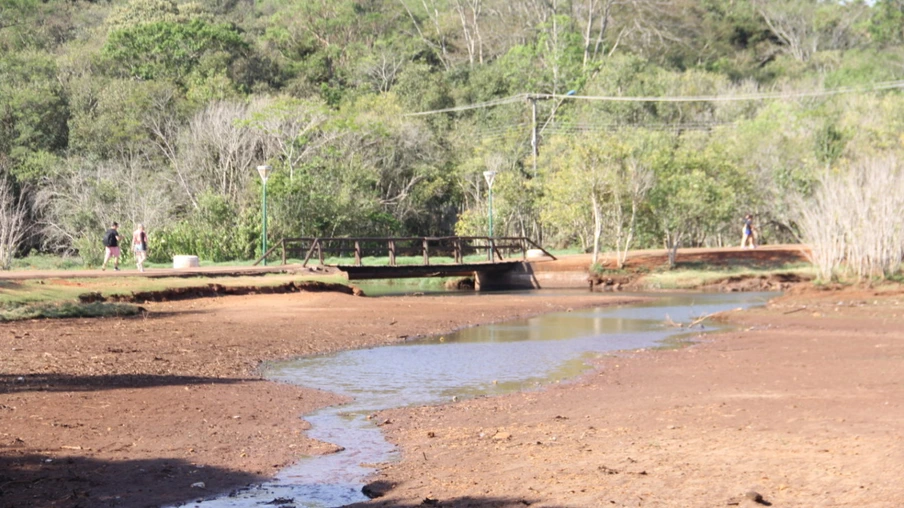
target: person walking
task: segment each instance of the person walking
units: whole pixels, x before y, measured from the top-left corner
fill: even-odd
[[[110,228],[105,233],[103,237],[103,243],[105,247],[105,255],[102,267],[102,271],[106,269],[106,266],[111,257],[114,261],[114,270],[119,272],[119,265],[120,251],[119,242],[121,238],[118,232],[118,222],[113,222]]]
[[[743,232],[741,247],[743,249],[752,248],[750,249],[756,248],[756,231],[753,222],[752,214],[747,214],[744,219]]]
[[[148,245],[148,239],[143,224],[138,224],[137,229],[133,232],[132,243],[132,249],[135,254],[137,267],[140,272],[144,272],[144,263],[147,257]]]

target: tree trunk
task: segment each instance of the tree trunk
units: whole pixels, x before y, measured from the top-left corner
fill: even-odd
[[[593,251],[592,262],[593,264],[597,264],[599,260],[599,250],[602,228],[602,220],[600,204],[595,192],[593,192],[591,196],[594,219]]]

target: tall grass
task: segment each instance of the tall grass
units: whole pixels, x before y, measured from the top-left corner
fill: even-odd
[[[904,171],[896,155],[879,158],[865,159],[853,165],[848,170],[824,173],[814,195],[799,205],[799,223],[804,241],[811,246],[811,260],[818,270],[819,279],[828,281],[843,275],[851,275],[860,280],[877,277],[886,279],[900,272],[904,249]]]

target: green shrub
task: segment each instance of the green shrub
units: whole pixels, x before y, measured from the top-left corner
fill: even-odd
[[[199,196],[199,209],[187,218],[152,234],[149,255],[150,262],[169,263],[174,255],[195,255],[204,260],[216,262],[249,259],[255,256],[257,243],[260,237],[259,217],[250,209],[241,214],[221,196],[207,193]]]

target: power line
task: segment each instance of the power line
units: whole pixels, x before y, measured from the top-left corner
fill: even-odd
[[[615,132],[627,129],[644,129],[660,131],[681,131],[686,130],[690,131],[711,130],[717,127],[728,126],[737,127],[737,122],[714,122],[655,123],[609,123],[603,124],[595,123],[557,124],[550,127],[549,132],[554,133],[604,132],[602,131]]]
[[[719,127],[729,127],[734,128],[738,126],[737,122],[724,122],[712,121],[710,122],[692,122],[672,123],[650,122],[628,123],[567,123],[554,124],[548,127],[547,133],[551,135],[560,135],[608,132],[620,132],[626,129],[644,129],[654,131],[710,131]],[[486,140],[494,140],[518,136],[522,135],[525,129],[530,128],[529,124],[522,123],[514,125],[488,128],[469,132],[464,136]]]
[[[697,96],[592,96],[549,94],[530,94],[524,93],[496,100],[455,107],[406,114],[402,116],[421,116],[486,108],[528,100],[544,100],[549,99],[595,101],[610,102],[716,102],[749,101],[833,96],[842,94],[863,93],[904,88],[904,81],[895,81],[879,82],[864,86],[854,87],[841,87],[832,89],[783,92],[768,92],[744,94]]]
[[[490,101],[455,107],[405,114],[402,116],[423,116],[435,114],[454,112],[465,111],[475,109],[485,108],[512,103],[524,100],[527,94],[521,94],[491,101]]]
[[[804,91],[778,92],[769,92],[746,94],[715,96],[667,96],[663,97],[641,96],[630,97],[622,96],[586,96],[551,94],[537,96],[538,98],[563,99],[615,102],[716,102],[749,101],[777,99],[786,99],[829,96],[854,93],[864,93],[876,91],[904,88],[904,81],[878,82],[868,86],[856,87],[841,87],[833,89]]]

